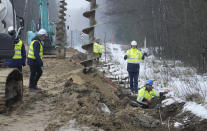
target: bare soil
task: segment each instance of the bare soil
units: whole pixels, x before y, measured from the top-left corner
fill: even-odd
[[[168,108],[164,108],[158,110],[157,106],[162,100],[157,100],[156,104],[150,109],[141,109],[137,104],[132,104],[136,97],[124,95],[120,89],[114,88],[102,78],[104,74],[94,69],[88,74],[83,74],[83,68],[79,63],[81,56],[85,57],[84,54],[80,55],[79,52],[73,49],[68,49],[67,59],[62,59],[48,58],[44,59],[43,75],[40,79],[38,86],[42,91],[34,93],[28,92],[29,72],[28,66],[23,69],[24,81],[24,100],[16,105],[6,113],[0,115],[0,131],[53,131],[84,130],[123,130],[132,131],[136,130],[143,131],[164,131],[169,130],[169,125],[171,130],[182,130],[193,129],[197,125],[201,125],[200,129],[206,129],[206,125],[204,121],[193,126],[183,126],[183,128],[174,128],[172,125],[175,120],[182,120],[185,116],[178,115],[182,106],[183,105],[174,105],[172,110],[170,112]],[[159,110],[160,110],[163,118],[162,124],[160,120]],[[168,123],[169,116],[171,120],[169,124]]]

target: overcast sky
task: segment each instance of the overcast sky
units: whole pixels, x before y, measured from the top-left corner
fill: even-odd
[[[67,6],[67,25],[71,26],[70,27],[70,30],[77,30],[81,31],[85,28],[89,27],[89,19],[83,17],[83,13],[86,11],[88,11],[90,7],[90,3],[88,1],[84,0],[67,0],[68,5]],[[102,6],[102,8],[98,8],[96,13],[96,20],[98,24],[96,27],[96,31],[95,32],[97,36],[98,37],[100,38],[105,36],[105,34],[103,33],[108,32],[110,35],[110,29],[109,31],[106,27],[108,26],[105,24],[101,24],[104,23],[105,18],[103,19],[100,15],[100,13],[104,13],[99,11],[102,9],[103,9],[105,3],[104,0],[97,0],[97,4]]]
[[[85,0],[67,0],[67,2],[70,7],[70,9],[78,9],[87,7],[89,4],[90,3]]]
[[[68,3],[67,7],[68,11],[67,9],[67,23],[68,24],[70,25],[70,29],[73,30],[77,29],[78,30],[83,31],[81,30],[88,26],[89,23],[87,18],[83,17],[83,12],[87,11],[89,7],[89,2],[88,2],[85,0],[67,0],[67,5]],[[69,16],[70,14],[70,17],[68,17]]]

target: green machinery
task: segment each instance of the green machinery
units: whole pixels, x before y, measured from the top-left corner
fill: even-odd
[[[64,45],[66,45],[66,37],[65,24],[66,18],[65,20],[66,13],[64,12],[68,9],[65,6],[68,4],[64,1],[66,0],[60,0],[59,8],[59,20],[57,24],[53,23],[49,20],[48,6],[48,0],[38,0],[39,8],[39,15],[40,13],[39,20],[40,18],[39,23],[37,28],[36,25],[34,21],[32,21],[31,25],[32,25],[31,29],[33,30],[27,32],[27,38],[28,44],[30,44],[32,39],[37,34],[38,30],[42,28],[46,30],[48,34],[47,39],[43,42],[44,44],[44,54],[48,55],[52,55],[56,53],[57,57],[65,57],[65,50]]]

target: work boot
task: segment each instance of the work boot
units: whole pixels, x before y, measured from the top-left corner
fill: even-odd
[[[43,89],[39,88],[38,88],[37,84],[34,88],[39,91]]]
[[[29,92],[36,92],[39,91],[35,88],[29,88]]]

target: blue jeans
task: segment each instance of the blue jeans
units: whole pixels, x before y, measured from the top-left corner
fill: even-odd
[[[138,80],[139,72],[127,72],[129,73],[130,83],[130,88],[132,92],[136,92],[137,94],[138,90]]]

